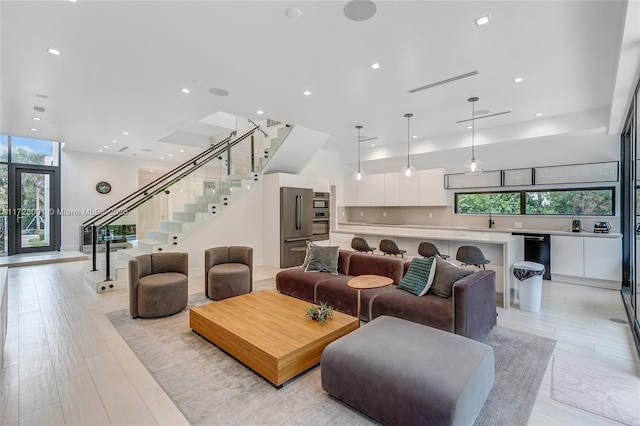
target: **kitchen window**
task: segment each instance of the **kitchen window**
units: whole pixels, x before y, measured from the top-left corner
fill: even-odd
[[[611,187],[597,187],[591,188],[554,189],[542,191],[474,192],[455,194],[455,213],[462,214],[505,214],[528,215],[578,215],[613,216],[615,203],[615,189]]]

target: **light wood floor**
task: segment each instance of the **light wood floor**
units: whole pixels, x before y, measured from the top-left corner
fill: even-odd
[[[82,276],[88,268],[88,262],[65,263],[11,268],[9,272],[9,328],[5,349],[5,359],[0,380],[0,425],[182,425],[188,422],[128,347],[103,313],[128,307],[128,294],[124,291],[97,295],[82,283]],[[559,283],[544,282],[543,308],[540,313],[528,313],[514,309],[507,311],[499,309],[499,325],[557,339],[556,353],[598,359],[621,371],[640,373],[640,366],[628,326],[610,322],[609,318],[626,318],[619,292]],[[550,398],[550,370],[548,368],[529,425],[597,425],[617,423],[556,402]],[[256,280],[269,278],[277,272],[276,268],[257,267],[254,273]],[[190,293],[203,292],[203,277],[191,277]]]

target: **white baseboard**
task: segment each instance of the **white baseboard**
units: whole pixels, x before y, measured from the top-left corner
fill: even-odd
[[[616,290],[621,290],[621,282],[580,277],[569,276],[557,274],[551,274],[551,281],[555,281],[573,284]]]

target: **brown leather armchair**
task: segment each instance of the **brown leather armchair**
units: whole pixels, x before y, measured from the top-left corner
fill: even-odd
[[[244,246],[230,246],[228,247],[216,247],[205,250],[205,293],[207,297],[216,300],[220,300],[252,292],[252,284],[253,248]]]
[[[129,273],[129,303],[130,313],[133,318],[140,317],[153,318],[171,315],[181,311],[187,306],[188,296],[188,253],[181,253],[171,252],[169,253],[156,253],[143,255],[130,259],[128,267]]]

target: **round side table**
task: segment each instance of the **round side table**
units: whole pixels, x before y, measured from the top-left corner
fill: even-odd
[[[355,277],[348,281],[347,285],[352,288],[358,291],[357,296],[357,318],[360,319],[361,305],[361,291],[367,289],[382,287],[389,285],[393,283],[392,279],[384,276],[374,275],[362,275]]]

